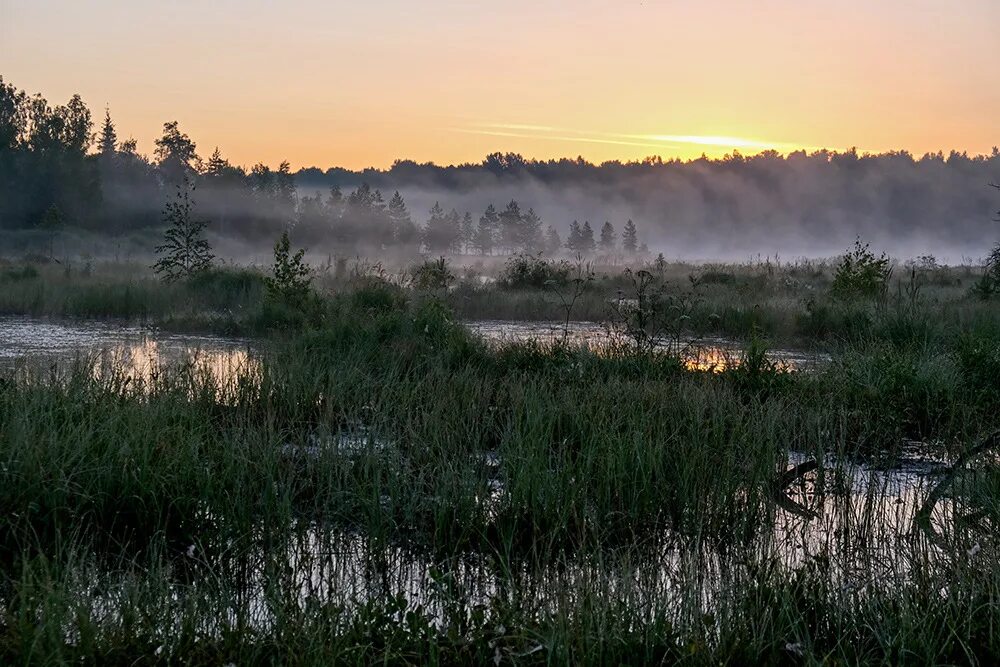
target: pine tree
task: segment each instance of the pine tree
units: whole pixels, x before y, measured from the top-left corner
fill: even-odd
[[[476,232],[474,244],[475,248],[483,255],[488,255],[492,254],[497,242],[497,235],[499,224],[499,216],[493,204],[489,204],[484,213],[480,218]]]
[[[582,232],[578,221],[574,220],[571,224],[568,238],[566,243],[566,247],[571,253],[575,254],[582,253],[582,247],[581,243],[582,237]]]
[[[108,157],[112,156],[116,153],[117,147],[117,137],[116,130],[111,118],[109,110],[106,107],[106,113],[104,123],[103,123],[98,142],[98,149],[101,156]]]
[[[601,228],[600,237],[600,250],[608,256],[614,252],[616,245],[616,235],[613,227],[609,221],[606,221]]]
[[[519,246],[522,251],[530,253],[536,252],[541,250],[544,242],[542,221],[532,208],[531,208],[522,216],[521,227],[520,242]]]
[[[467,254],[474,246],[475,235],[476,231],[472,216],[470,212],[466,212],[461,223],[461,242]]]
[[[413,246],[419,238],[419,231],[413,222],[402,197],[396,190],[389,202],[387,210],[388,216],[393,228],[393,237],[396,244],[402,246]]]
[[[210,267],[214,257],[211,252],[211,246],[204,236],[204,231],[208,223],[193,217],[194,201],[190,198],[194,188],[186,175],[177,189],[174,201],[166,202],[163,213],[163,221],[169,225],[164,234],[164,242],[155,249],[156,254],[161,256],[152,267],[164,282],[173,282],[181,278],[186,278]]]
[[[227,159],[223,159],[220,149],[216,147],[205,166],[203,176],[214,178],[224,178],[233,168]]]
[[[499,214],[499,241],[501,248],[507,252],[513,252],[519,248],[523,237],[522,232],[522,227],[523,219],[519,205],[515,200],[511,200],[508,204],[504,211]]]
[[[595,249],[595,244],[594,233],[589,221],[585,221],[580,233],[580,252],[585,255],[592,254]]]
[[[622,236],[622,247],[626,254],[631,255],[637,254],[638,248],[637,231],[635,225],[631,219],[629,219],[624,228]]]
[[[553,256],[557,254],[562,245],[562,242],[557,230],[552,225],[548,225],[546,230],[544,244],[544,250],[546,254]]]
[[[196,145],[188,136],[180,131],[177,120],[164,123],[163,134],[160,138],[155,140],[155,148],[154,153],[158,161],[160,170],[167,182],[180,185],[183,181],[196,171],[200,161],[196,152]]]
[[[430,216],[424,229],[424,244],[429,251],[436,254],[445,254],[451,252],[459,241],[460,237],[460,217],[455,209],[446,215],[439,203],[436,201],[430,212]]]

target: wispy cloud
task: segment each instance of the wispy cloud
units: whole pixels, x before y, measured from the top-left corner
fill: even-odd
[[[647,141],[610,138],[604,137],[612,137],[616,135],[591,136],[581,133],[573,136],[535,132],[506,131],[498,129],[483,129],[475,128],[449,128],[453,131],[469,134],[518,138],[527,138],[569,142],[603,144],[663,149],[669,145]],[[510,128],[514,131],[518,128]]]
[[[812,150],[818,148],[787,142],[772,141],[754,138],[716,135],[649,134],[631,134],[600,132],[531,124],[490,122],[480,122],[468,127],[450,129],[463,133],[547,140],[632,146],[656,149],[681,149],[687,146],[702,146],[720,149],[776,150],[786,152],[802,149]]]
[[[679,143],[728,148],[790,149],[795,149],[800,147],[796,144],[784,142],[773,142],[739,137],[710,135],[678,135],[646,134],[644,135],[623,135],[633,139],[653,141],[660,141],[675,144]]]

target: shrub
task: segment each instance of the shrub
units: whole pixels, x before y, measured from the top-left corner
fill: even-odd
[[[839,298],[858,296],[871,298],[884,295],[887,289],[892,270],[889,258],[883,253],[877,258],[870,249],[870,245],[857,238],[853,249],[843,256],[837,268],[831,288],[833,295]]]
[[[527,254],[517,254],[508,259],[498,279],[498,283],[502,288],[511,289],[543,289],[552,285],[562,286],[568,284],[572,266],[564,260],[554,261],[548,261],[539,256],[534,256]]]
[[[294,307],[301,307],[306,303],[311,293],[311,286],[310,267],[303,260],[304,250],[300,249],[294,255],[290,254],[290,243],[287,231],[284,231],[274,247],[274,255],[273,276],[265,279],[268,295],[272,299]]]
[[[35,279],[39,277],[39,272],[33,265],[26,265],[18,268],[8,268],[3,271],[2,276],[3,280],[7,282],[16,282]]]
[[[430,260],[426,261],[417,267],[413,272],[413,286],[418,289],[446,289],[454,282],[455,278],[454,274],[450,270],[446,260],[443,256],[435,260]]]

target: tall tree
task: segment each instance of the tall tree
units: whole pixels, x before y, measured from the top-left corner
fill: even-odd
[[[634,222],[629,218],[624,227],[622,238],[622,247],[626,254],[631,255],[637,254],[638,248],[637,231]]]
[[[185,178],[190,179],[197,170],[199,160],[196,150],[196,145],[187,134],[181,132],[177,120],[164,123],[162,136],[155,140],[154,154],[158,162],[159,169],[166,183],[175,186],[182,184]]]
[[[105,118],[100,133],[98,141],[98,150],[101,156],[106,158],[114,156],[117,150],[117,135],[115,126],[110,115],[110,111],[106,108]]]
[[[544,244],[544,252],[550,256],[553,256],[557,254],[562,246],[562,241],[557,231],[554,226],[548,225],[546,230]]]
[[[388,216],[392,226],[394,243],[399,246],[411,248],[415,246],[419,239],[419,230],[412,220],[403,198],[399,192],[395,191],[393,196],[390,200],[387,209]]]
[[[477,251],[482,255],[491,255],[497,243],[497,236],[499,225],[499,215],[491,202],[487,207],[479,220],[475,236],[474,245]]]
[[[470,252],[474,246],[476,228],[472,216],[470,212],[466,212],[463,217],[461,223],[461,240],[463,248],[466,253]]]
[[[523,217],[521,213],[519,204],[515,200],[511,200],[506,207],[499,215],[499,242],[501,247],[504,251],[509,253],[518,250],[521,246],[523,235]]]
[[[595,249],[595,242],[594,233],[589,221],[585,221],[585,222],[581,229],[580,240],[580,252],[585,255],[592,254]]]
[[[566,248],[573,254],[582,254],[583,250],[582,245],[582,231],[577,219],[571,222],[569,233],[566,244]]]
[[[601,252],[609,255],[615,251],[616,245],[616,236],[612,224],[607,220],[602,226],[600,234],[600,248]]]
[[[521,231],[519,242],[519,246],[522,251],[532,253],[543,249],[543,225],[541,220],[538,215],[534,212],[533,208],[529,208],[527,212],[522,216]]]
[[[439,203],[435,202],[432,208],[427,222],[424,228],[424,244],[429,252],[436,254],[444,254],[452,252],[460,240],[460,219],[457,212],[453,209],[451,213],[445,214]]]

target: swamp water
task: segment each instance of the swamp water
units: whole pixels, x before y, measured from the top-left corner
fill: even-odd
[[[585,347],[597,353],[629,344],[627,338],[607,325],[594,322],[572,321],[568,323],[548,321],[534,322],[487,320],[466,323],[470,330],[497,345],[512,342],[536,341],[543,344],[552,344],[563,341],[573,346]],[[740,343],[729,339],[714,337],[683,338],[679,341],[660,340],[656,341],[658,348],[679,354],[688,370],[719,372],[737,366],[741,363],[744,350]],[[767,359],[783,369],[793,371],[812,371],[830,359],[825,353],[782,349],[767,350]]]
[[[229,582],[232,608],[206,623],[225,624],[227,619],[266,627],[274,615],[267,602],[277,584],[305,604],[333,602],[351,607],[373,599],[405,599],[403,610],[418,607],[439,618],[487,607],[499,598],[520,598],[535,615],[571,606],[582,597],[609,599],[652,614],[670,606],[679,618],[711,611],[725,591],[751,585],[762,562],[791,572],[822,560],[845,591],[863,592],[907,580],[913,568],[979,550],[978,531],[953,532],[957,517],[968,512],[955,497],[945,497],[929,511],[930,532],[918,529],[914,520],[947,462],[924,458],[916,451],[890,470],[831,458],[775,489],[772,505],[750,546],[732,553],[669,531],[631,549],[514,568],[485,554],[438,558],[350,533],[309,525],[275,531],[284,536],[261,551],[255,545],[268,531],[249,537],[247,546],[228,551],[238,557],[216,558],[220,545],[191,544],[180,556],[186,567],[210,572],[213,580]],[[82,358],[98,360],[94,368],[113,367],[147,378],[172,364],[192,364],[224,381],[257,362],[247,342],[207,336],[182,336],[95,323],[61,323],[4,318],[0,320],[0,368],[15,369],[31,363],[58,365]],[[370,457],[396,459],[402,456],[394,445],[359,427],[356,431],[304,438],[303,443],[277,445],[304,470],[321,458],[342,458],[349,466]],[[477,460],[486,483],[475,497],[487,517],[499,513],[507,501],[502,454],[490,451]],[[469,323],[470,330],[493,341],[560,338],[563,325],[496,322]],[[94,610],[115,614],[119,573],[95,571],[81,579],[81,599]],[[573,323],[570,340],[598,346],[608,331],[597,325]],[[799,370],[823,361],[818,356],[773,350],[771,358]],[[702,341],[721,364],[738,357],[739,348],[728,341]],[[808,461],[806,454],[791,452],[787,465],[796,466]],[[516,650],[534,650],[529,644]],[[173,595],[184,596],[181,586]]]

